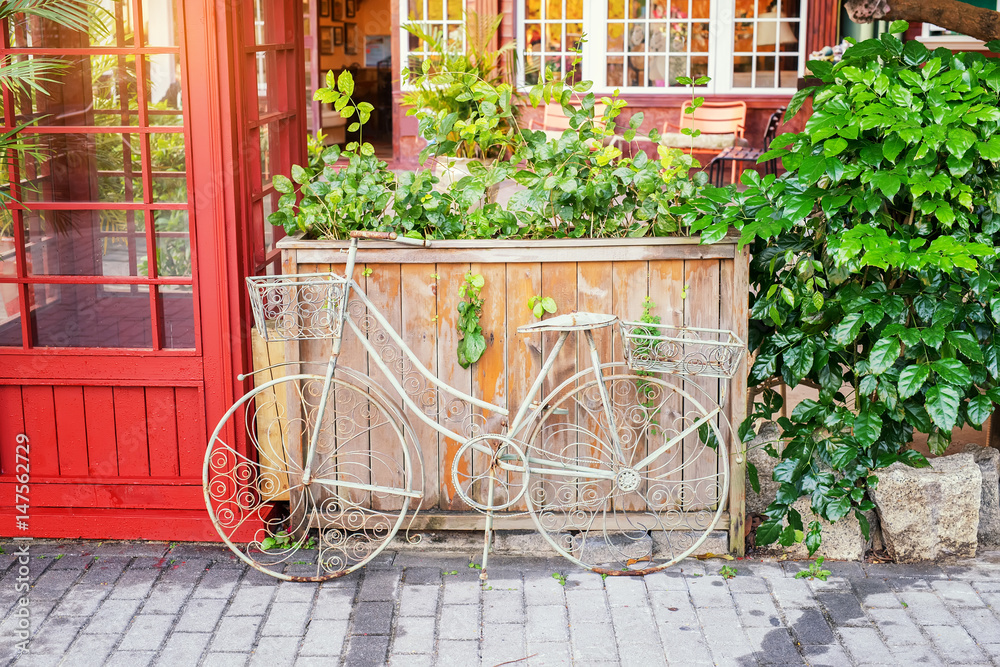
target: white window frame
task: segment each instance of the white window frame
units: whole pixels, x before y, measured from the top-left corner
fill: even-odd
[[[706,86],[696,88],[698,93],[711,95],[736,94],[749,96],[790,95],[798,91],[795,86],[763,88],[733,86],[733,68],[735,45],[735,3],[731,0],[710,0],[708,63],[708,75],[712,81]],[[584,0],[584,31],[588,38],[583,47],[581,78],[594,82],[594,92],[609,93],[616,89],[623,94],[644,94],[655,95],[688,94],[691,88],[682,86],[649,87],[633,86],[608,86],[607,81],[607,52],[606,27],[608,23],[606,0]],[[525,24],[525,0],[517,0],[515,26],[518,43],[518,70],[519,84],[524,88],[525,54],[523,47]],[[806,30],[808,23],[808,0],[800,0],[798,59],[798,77],[803,76],[806,62]],[[757,19],[740,19],[755,23]]]
[[[409,50],[409,41],[411,34],[405,29],[405,25],[412,22],[427,25],[432,25],[436,27],[444,26],[447,31],[454,27],[460,28],[461,39],[464,49],[465,33],[464,27],[466,16],[466,6],[463,2],[461,15],[459,19],[447,19],[447,8],[449,0],[418,0],[422,5],[425,18],[429,13],[430,4],[441,4],[445,18],[437,19],[410,20],[407,11],[409,4],[409,0],[399,0],[399,33],[400,61],[403,67],[409,67],[411,55],[425,56],[427,52]],[[410,81],[401,81],[401,90],[405,91],[414,89]]]
[[[924,44],[927,48],[932,50],[941,47],[962,51],[986,51],[985,42],[966,35],[958,34],[940,34],[949,32],[925,21],[922,25],[921,35],[915,38]],[[1000,0],[997,0],[996,10],[1000,12]]]

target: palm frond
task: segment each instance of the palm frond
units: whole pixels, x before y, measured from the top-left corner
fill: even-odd
[[[41,84],[48,83],[53,83],[57,80],[51,77],[70,66],[64,61],[50,58],[33,58],[29,60],[11,62],[0,67],[0,85],[25,93],[33,90],[48,95],[48,90]]]
[[[109,14],[100,3],[93,0],[2,0],[0,4],[0,19],[11,19],[17,15],[31,16],[50,21],[68,28],[85,32],[91,31],[106,34],[108,30],[103,17]]]

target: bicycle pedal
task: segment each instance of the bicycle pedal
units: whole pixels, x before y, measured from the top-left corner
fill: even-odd
[[[553,414],[565,415],[568,414],[568,409],[564,408],[558,408],[553,410]],[[533,411],[543,407],[541,403],[536,401],[531,403],[529,407]],[[547,403],[544,407],[548,408]]]

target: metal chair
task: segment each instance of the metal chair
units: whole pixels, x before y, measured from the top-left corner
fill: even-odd
[[[755,148],[743,146],[728,147],[711,160],[707,169],[710,182],[720,188],[723,184],[726,162],[731,163],[735,179],[735,169],[738,163],[751,162],[755,164],[761,155],[767,150],[777,134],[785,108],[780,106],[770,117],[763,138],[762,148]],[[765,174],[777,174],[777,161],[773,159],[764,163]]]

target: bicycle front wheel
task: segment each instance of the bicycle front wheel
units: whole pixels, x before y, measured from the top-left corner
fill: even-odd
[[[295,375],[267,382],[242,397],[225,415],[210,439],[203,470],[204,499],[213,522],[222,539],[240,559],[264,573],[286,580],[319,581],[342,576],[358,569],[381,552],[398,530],[408,509],[421,494],[413,489],[413,467],[400,421],[380,398],[345,380],[335,377],[325,393],[323,377],[316,375]],[[309,450],[315,438],[315,451],[310,461]],[[326,393],[326,405],[321,412],[320,403]]]
[[[729,469],[722,410],[678,386],[655,377],[625,374],[606,377],[607,402],[596,380],[568,388],[548,402],[529,439],[527,505],[536,527],[559,553],[583,567],[607,574],[643,574],[667,567],[694,552],[716,526],[724,510],[728,492]]]

